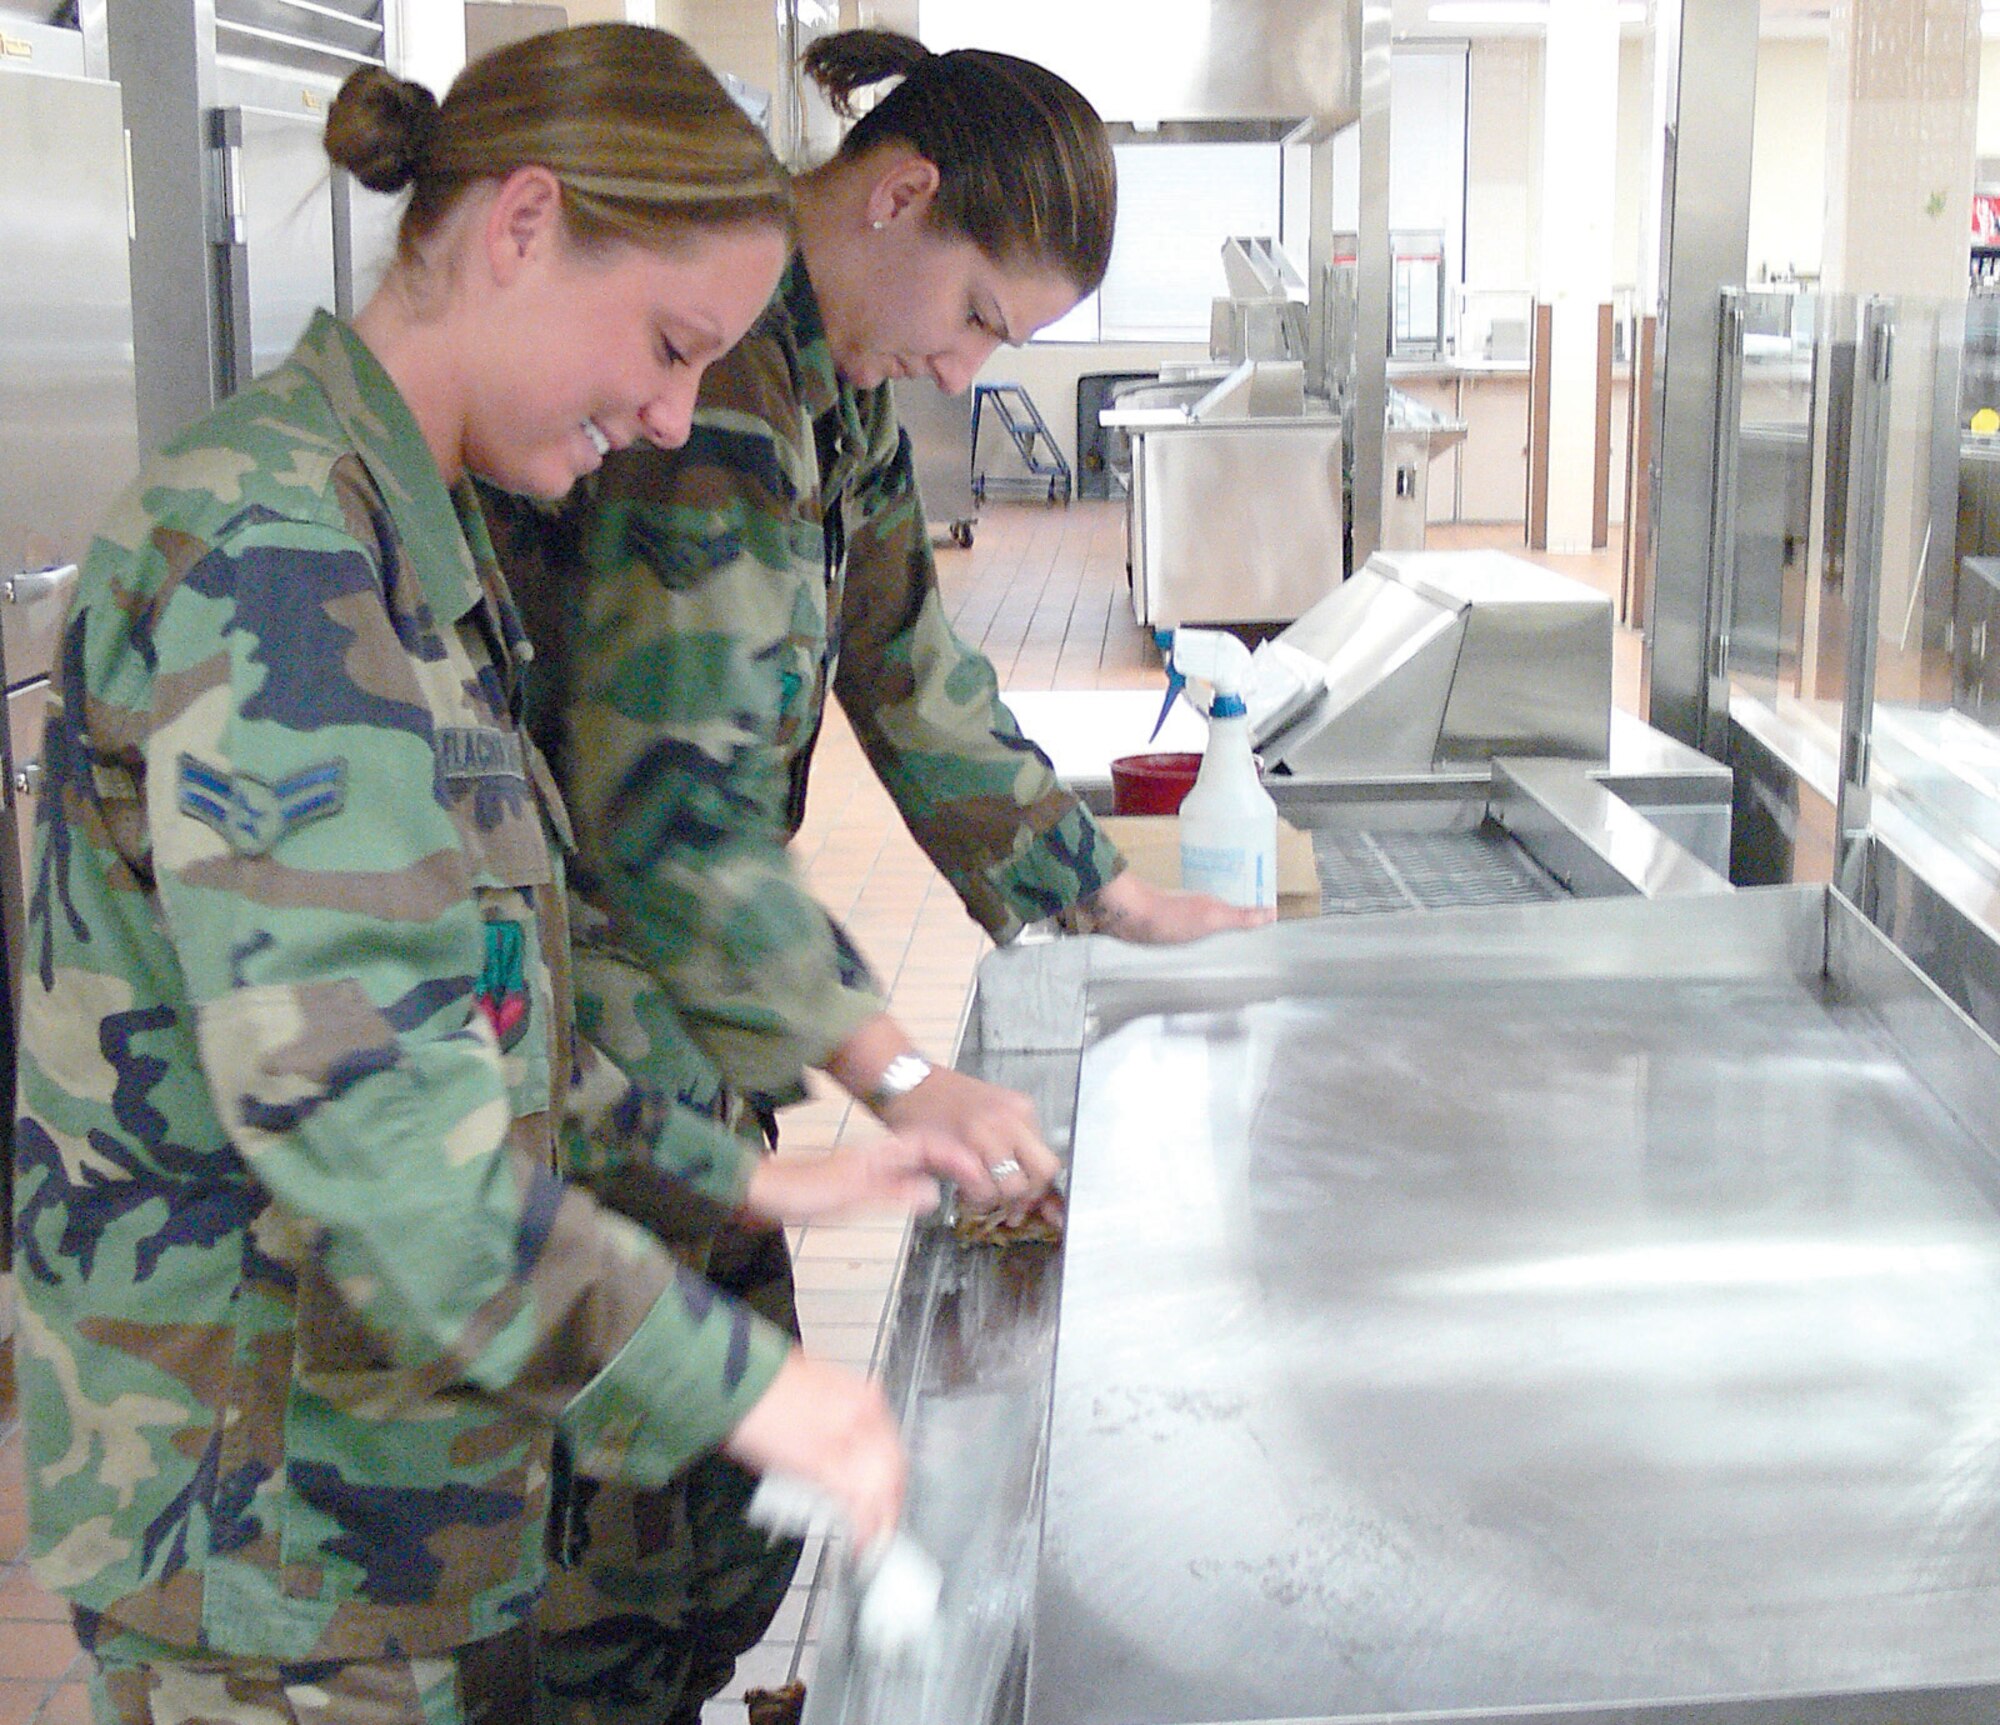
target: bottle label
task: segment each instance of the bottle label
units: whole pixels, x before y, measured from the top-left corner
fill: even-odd
[[[1207,893],[1230,904],[1246,908],[1270,908],[1276,906],[1275,873],[1262,853],[1237,846],[1206,846],[1183,844],[1181,850],[1181,885],[1188,890]]]

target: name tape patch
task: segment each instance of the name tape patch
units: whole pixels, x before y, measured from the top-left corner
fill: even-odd
[[[441,727],[436,731],[437,749],[446,782],[499,777],[525,779],[527,773],[521,737],[511,732],[485,727]]]

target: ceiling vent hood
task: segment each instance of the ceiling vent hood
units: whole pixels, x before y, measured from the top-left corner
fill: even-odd
[[[1217,121],[1310,122],[1313,134],[1323,135],[1354,121],[1359,111],[1355,50],[1360,31],[1359,0],[1090,0],[1015,0],[999,9],[986,0],[923,0],[922,37],[935,50],[977,45],[1038,61],[1073,82],[1110,122],[1128,124],[1143,132],[1158,126]]]

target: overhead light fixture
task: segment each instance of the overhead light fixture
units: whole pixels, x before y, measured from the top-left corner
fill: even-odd
[[[1433,0],[1428,9],[1429,21],[1435,24],[1462,24],[1496,26],[1546,26],[1549,11],[1547,0]],[[1620,0],[1615,11],[1619,24],[1644,23],[1646,13],[1645,0]]]

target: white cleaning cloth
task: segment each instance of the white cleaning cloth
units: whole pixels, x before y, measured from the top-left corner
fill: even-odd
[[[897,1655],[924,1641],[936,1619],[943,1577],[934,1559],[899,1529],[875,1541],[866,1552],[856,1554],[856,1574],[862,1585],[855,1622],[858,1645],[876,1655]],[[851,1530],[838,1503],[815,1485],[793,1475],[765,1474],[745,1511],[747,1521],[772,1533],[803,1538],[815,1534],[838,1535],[851,1541]]]

